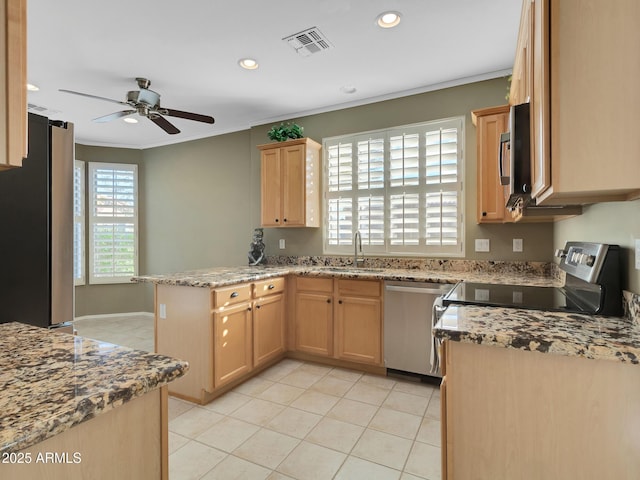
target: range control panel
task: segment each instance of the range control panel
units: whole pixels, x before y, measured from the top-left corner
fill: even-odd
[[[570,274],[574,276],[590,283],[597,283],[603,265],[610,250],[620,248],[616,245],[611,245],[598,243],[582,242],[567,242],[563,250],[557,250],[555,255],[560,258],[560,268]]]

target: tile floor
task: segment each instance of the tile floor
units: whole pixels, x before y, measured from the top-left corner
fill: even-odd
[[[335,480],[440,479],[440,397],[438,387],[289,359],[286,359],[205,406],[201,406],[173,398],[169,399],[169,464],[171,480],[194,479],[262,479]],[[78,320],[76,327],[80,335],[143,349],[151,349],[153,321],[149,316]]]

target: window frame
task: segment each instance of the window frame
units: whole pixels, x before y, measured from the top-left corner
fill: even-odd
[[[415,256],[434,257],[438,256],[457,257],[464,257],[465,253],[464,203],[465,145],[465,116],[455,116],[447,118],[383,129],[325,138],[323,140],[323,203],[322,207],[323,223],[323,255],[353,255],[353,237],[358,229],[358,199],[366,196],[361,193],[367,189],[358,189],[358,156],[357,147],[359,141],[383,138],[383,172],[383,186],[371,190],[370,197],[383,195],[384,242],[380,245],[367,245],[363,235],[363,250],[370,256],[390,257]],[[455,182],[427,184],[425,175],[426,141],[426,133],[438,129],[454,128],[457,132],[456,146],[457,150],[457,178]],[[426,202],[426,193],[456,192],[457,243],[452,245],[426,245],[426,232],[427,216],[421,217],[425,214]],[[392,195],[415,193],[419,193],[419,234],[418,245],[392,245],[390,235],[390,199]],[[409,134],[419,133],[418,176],[419,186],[390,186],[390,138]],[[334,145],[351,143],[351,188],[340,192],[329,192],[329,148]],[[329,219],[330,201],[336,198],[341,198],[348,202],[351,198],[351,239],[340,245],[330,245],[330,227]]]
[[[88,162],[88,192],[87,199],[89,242],[89,259],[88,264],[89,268],[88,281],[89,285],[107,284],[130,283],[131,277],[137,275],[139,270],[138,260],[139,254],[139,193],[138,168],[137,164],[118,163],[96,162]],[[95,269],[95,249],[94,226],[96,223],[117,224],[133,224],[134,233],[133,246],[134,250],[133,257],[133,273],[125,275],[101,276],[96,276]],[[94,176],[97,169],[114,169],[127,170],[133,172],[134,182],[134,194],[133,208],[134,212],[133,216],[98,216],[94,215],[95,196],[94,187]]]
[[[74,162],[74,257],[74,264],[73,268],[74,282],[74,286],[86,285],[86,249],[85,245],[86,231],[86,205],[87,201],[86,190],[86,162],[75,159]],[[77,233],[80,238],[75,238]]]

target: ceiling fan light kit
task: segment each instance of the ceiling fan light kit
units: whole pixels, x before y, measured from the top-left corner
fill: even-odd
[[[181,131],[163,116],[168,116],[205,123],[213,124],[215,120],[211,116],[161,107],[160,102],[160,94],[149,89],[151,81],[145,78],[139,77],[135,79],[140,90],[129,91],[126,96],[126,101],[120,101],[107,98],[64,89],[60,89],[60,91],[128,106],[134,109],[124,110],[93,119],[94,122],[102,123],[125,117],[137,113],[141,116],[146,117],[169,134],[177,134]]]

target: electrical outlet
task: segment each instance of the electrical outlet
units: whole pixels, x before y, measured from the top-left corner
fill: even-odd
[[[166,304],[159,304],[159,318],[164,319],[166,319]]]
[[[513,252],[523,252],[523,239],[518,239],[514,238],[513,241]]]
[[[285,245],[286,245],[285,239],[279,239],[279,249],[285,249]]]
[[[635,242],[635,268],[640,271],[640,239],[636,239]]]
[[[490,250],[490,240],[488,239],[475,239],[475,251],[478,252],[489,252]]]

